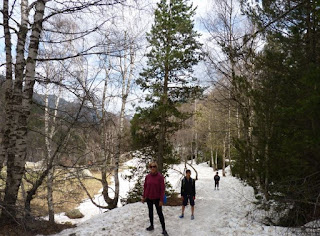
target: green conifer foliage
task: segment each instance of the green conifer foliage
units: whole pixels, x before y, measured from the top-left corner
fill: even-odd
[[[145,133],[152,129],[154,144],[152,147],[157,158],[160,172],[163,167],[164,157],[169,155],[171,151],[168,139],[173,132],[179,129],[180,125],[190,114],[184,113],[178,109],[179,104],[186,102],[201,93],[201,88],[196,85],[197,80],[192,74],[193,68],[202,58],[201,45],[198,41],[199,34],[194,29],[194,23],[192,18],[195,14],[195,8],[185,0],[170,0],[172,1],[161,0],[157,5],[155,12],[155,20],[151,30],[147,35],[147,39],[150,49],[147,55],[147,66],[144,68],[138,83],[143,90],[148,92],[146,99],[147,102],[151,103],[151,107],[144,109],[140,109],[135,121],[134,135],[143,134],[141,127],[149,125],[148,129],[144,129]],[[143,144],[148,146],[148,143]],[[137,118],[138,116],[142,119]]]
[[[254,111],[253,134],[252,148],[243,146],[239,148],[243,153],[238,163],[238,169],[244,170],[240,175],[252,185],[256,185],[258,190],[264,192],[266,202],[272,204],[277,201],[279,209],[283,208],[287,210],[286,214],[281,214],[281,220],[273,223],[288,226],[301,226],[320,217],[319,203],[320,169],[320,88],[320,19],[319,0],[314,1],[308,0],[284,1],[266,0],[260,5],[245,8],[247,14],[252,21],[265,36],[265,44],[263,49],[254,60],[255,70],[255,84],[251,94]],[[246,157],[247,151],[254,149],[254,163]],[[245,164],[250,162],[251,166],[246,168]]]

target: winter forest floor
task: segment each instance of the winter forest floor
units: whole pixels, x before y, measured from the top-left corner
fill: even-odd
[[[234,236],[253,235],[257,236],[270,235],[298,235],[293,229],[263,225],[262,222],[264,213],[256,208],[258,207],[253,203],[255,200],[252,187],[247,186],[237,179],[231,176],[227,171],[227,177],[221,177],[220,185],[220,190],[214,190],[213,179],[215,172],[205,164],[195,165],[194,166],[198,173],[198,179],[196,182],[196,193],[195,220],[190,220],[190,207],[186,207],[184,220],[178,217],[181,213],[181,207],[164,206],[163,210],[165,218],[167,230],[170,236],[212,236],[217,235]],[[147,205],[140,203],[129,204],[107,212],[102,212],[92,215],[90,219],[78,223],[76,227],[65,230],[55,235],[64,236],[87,236],[91,235],[120,236],[130,235],[135,236],[154,236],[161,235],[161,227],[157,216],[155,212],[155,229],[152,233],[145,230],[149,225]],[[183,171],[184,165],[175,165],[169,172],[169,177],[167,178],[175,189],[179,193],[181,176],[176,170]],[[87,205],[85,209],[81,208],[84,214],[94,211]],[[191,177],[195,177],[194,170]],[[221,176],[221,170],[218,174]]]
[[[1,225],[0,230],[0,236],[32,236],[40,234],[43,235],[51,235],[61,231],[68,228],[72,228],[76,226],[69,224],[52,224],[47,221],[41,220],[34,221],[36,220],[34,220],[29,222],[25,222],[22,224],[11,224]]]

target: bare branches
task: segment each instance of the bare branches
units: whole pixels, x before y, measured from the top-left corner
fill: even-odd
[[[105,23],[110,21],[113,18],[109,18],[107,19],[98,25],[90,29],[87,29],[83,31],[75,32],[67,32],[59,31],[52,29],[44,29],[44,32],[48,32],[60,34],[67,35],[73,35],[77,37],[75,37],[63,40],[56,41],[52,40],[41,40],[42,43],[59,44],[68,42],[69,43],[77,40],[87,36],[92,33],[95,32],[101,28]]]
[[[127,0],[118,0],[110,1],[100,0],[97,0],[93,1],[65,1],[61,2],[59,1],[54,1],[58,4],[58,8],[57,6],[53,7],[48,6],[48,10],[51,10],[52,12],[44,18],[45,21],[50,18],[57,15],[74,13],[79,12],[83,10],[86,10],[92,7],[110,6],[125,2]]]
[[[269,22],[264,25],[263,26],[248,37],[246,36],[244,39],[243,43],[238,50],[241,50],[247,43],[253,39],[255,39],[257,35],[258,35],[265,32],[268,28],[277,22],[278,22],[283,19],[293,11],[302,6],[307,2],[310,0],[306,0],[297,4],[293,7],[284,12]]]

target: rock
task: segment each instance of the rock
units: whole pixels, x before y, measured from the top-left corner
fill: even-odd
[[[93,176],[89,169],[84,169],[70,168],[69,170],[68,168],[68,172],[65,175],[65,179],[70,179],[79,177],[82,178],[88,178],[93,177]]]
[[[79,209],[73,209],[73,210],[66,212],[66,216],[70,218],[70,219],[74,219],[83,218],[84,216],[80,211]]]
[[[46,165],[45,161],[43,160],[36,162],[26,162],[25,164],[25,168],[32,171],[40,171],[44,169]]]
[[[91,170],[86,169],[82,170],[81,176],[82,175],[84,177],[93,177],[92,173],[89,171]]]

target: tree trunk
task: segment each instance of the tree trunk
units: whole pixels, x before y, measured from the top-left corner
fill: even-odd
[[[267,142],[265,146],[265,172],[264,189],[264,194],[267,202],[269,199],[269,136],[267,139]]]
[[[20,65],[23,65],[23,57],[25,41],[25,37],[24,37],[26,25],[25,19],[27,14],[26,7],[27,1],[21,1],[21,23],[20,30],[18,34],[18,40],[16,52],[17,54],[16,58],[15,83],[13,88],[12,73],[11,37],[9,26],[9,10],[8,1],[3,1],[4,15],[3,13],[4,21],[5,45],[6,49],[6,81],[5,88],[6,86],[5,103],[5,121],[6,121],[3,140],[2,142],[3,150],[2,157],[0,158],[1,166],[6,157],[7,161],[7,172],[5,192],[3,203],[6,209],[1,212],[1,219],[9,221],[12,220],[16,216],[15,205],[19,188],[21,183],[22,176],[24,171],[23,167],[21,167],[22,163],[16,160],[22,156],[17,157],[17,138],[21,138],[23,129],[19,129],[18,124],[21,110],[23,70],[17,71]],[[23,48],[23,52],[21,56],[21,46]]]
[[[159,144],[158,156],[157,158],[158,170],[161,174],[163,170],[164,154],[164,150],[166,139],[165,141],[166,135],[166,117],[165,112],[162,112],[160,125],[161,127],[160,126],[159,142],[158,140]]]
[[[104,69],[106,74],[104,83],[104,87],[102,97],[102,102],[101,109],[102,111],[101,122],[100,143],[100,154],[102,157],[103,161],[103,165],[101,169],[101,175],[102,185],[103,189],[102,194],[107,204],[109,209],[113,209],[114,208],[114,204],[112,200],[114,200],[109,197],[109,186],[107,178],[107,167],[110,163],[109,162],[108,164],[110,155],[107,154],[107,149],[106,145],[107,145],[106,139],[107,139],[106,135],[107,131],[106,122],[106,110],[105,112],[106,95],[108,84],[109,78],[109,74],[111,67],[111,63],[109,59],[109,65],[108,70],[106,66]],[[97,113],[98,115],[98,111],[97,109]]]
[[[18,36],[17,50],[15,75],[14,100],[13,109],[14,107],[14,116],[15,126],[14,131],[12,134],[15,138],[10,139],[15,141],[14,155],[10,156],[8,154],[7,171],[7,175],[5,191],[5,196],[3,202],[7,210],[2,211],[1,218],[9,220],[16,216],[15,207],[18,195],[19,188],[25,171],[25,165],[27,145],[26,141],[28,130],[27,123],[31,108],[33,91],[35,80],[34,76],[35,72],[36,59],[38,55],[38,49],[40,37],[42,30],[42,23],[46,1],[37,1],[35,5],[34,24],[33,22],[25,70],[25,74],[24,89],[22,90],[23,83],[22,79],[24,74],[24,50],[27,32],[25,30],[25,25],[28,19],[28,13],[27,8],[28,2],[24,0],[21,3],[21,22],[20,29]]]
[[[198,173],[196,169],[194,168],[192,164],[186,163],[187,164],[193,169],[196,175],[195,181],[196,180],[198,180]]]
[[[48,171],[47,182],[47,201],[48,209],[49,221],[50,223],[54,223],[55,219],[54,218],[54,211],[53,194],[53,184],[54,172],[54,168],[53,168]]]
[[[227,136],[226,136],[223,141],[223,158],[222,162],[223,160],[222,165],[222,175],[225,176],[226,176],[225,172],[226,160],[226,147],[227,143],[226,142]]]
[[[235,56],[233,52],[233,36],[234,38],[233,31],[233,0],[231,0],[229,7],[229,23],[228,21],[229,39],[230,55],[231,75],[231,81],[229,81],[228,106],[228,160],[230,168],[230,174],[232,174],[231,161],[231,103],[231,99],[232,83],[235,79]]]
[[[239,108],[237,105],[236,117],[237,131],[237,138],[240,139],[241,138],[240,131],[241,133],[240,127],[240,123],[239,112]]]
[[[47,202],[48,208],[49,222],[54,223],[54,216],[53,189],[54,171],[54,167],[50,168],[50,161],[53,157],[52,158],[52,153],[51,140],[52,140],[55,133],[55,124],[59,106],[61,91],[61,87],[59,87],[59,91],[55,102],[54,111],[52,122],[50,122],[49,105],[49,97],[48,99],[49,91],[49,86],[47,82],[46,86],[45,101],[45,136],[46,156],[47,168],[49,168],[47,179]],[[49,77],[49,75],[47,72],[47,76]],[[51,130],[50,127],[50,123],[51,125]]]
[[[126,48],[124,52],[125,54],[123,60],[123,67],[122,64],[122,59],[120,56],[120,67],[122,78],[122,100],[120,112],[120,125],[118,131],[117,146],[118,144],[117,150],[115,154],[114,179],[115,183],[115,195],[113,199],[110,198],[108,194],[108,190],[104,191],[104,195],[107,203],[108,203],[108,209],[112,209],[116,208],[119,198],[119,167],[120,157],[122,153],[122,146],[124,135],[124,130],[125,110],[127,99],[129,94],[132,77],[133,77],[134,61],[133,45],[130,45],[129,53],[130,57],[130,67],[129,72],[126,64],[127,58],[127,52]],[[102,173],[105,177],[106,172]],[[126,32],[125,34],[125,40],[126,38]],[[104,184],[107,186],[107,183]],[[107,179],[104,180],[107,181]]]
[[[230,170],[230,173],[232,176],[231,159],[231,103],[230,105],[231,99],[231,87],[230,85],[229,91],[228,108],[228,154],[227,152],[228,157],[228,161]]]
[[[195,163],[197,163],[198,155],[198,134],[196,124],[197,121],[195,117],[196,116],[197,108],[197,101],[195,98],[194,111],[194,130],[195,134],[194,138],[195,142],[195,148],[194,153],[195,159]]]
[[[6,63],[6,79],[4,84],[5,98],[4,108],[5,112],[5,125],[3,131],[1,130],[3,134],[0,151],[1,149],[0,156],[0,174],[4,163],[8,159],[12,160],[14,157],[13,150],[12,146],[10,149],[10,138],[12,130],[12,122],[13,118],[12,109],[12,65],[11,44],[11,35],[9,25],[9,5],[8,0],[3,0],[3,24],[5,41]]]
[[[105,200],[108,205],[107,208],[112,209],[116,208],[118,203],[119,197],[119,163],[122,150],[122,145],[124,125],[125,107],[130,87],[129,82],[130,84],[131,75],[128,76],[127,71],[126,62],[127,58],[125,53],[125,57],[120,57],[120,67],[122,78],[122,100],[119,120],[120,120],[119,128],[117,130],[117,134],[111,134],[109,138],[109,142],[111,146],[116,146],[116,151],[114,152],[107,150],[110,147],[107,147],[107,139],[106,134],[107,130],[105,105],[107,88],[109,77],[109,72],[111,68],[111,63],[109,60],[109,70],[105,69],[106,75],[103,93],[102,104],[102,118],[101,147],[102,147],[101,151],[103,154],[104,163],[101,172],[103,189],[102,194]],[[108,164],[114,165],[112,169],[114,173],[113,173],[115,185],[114,193],[114,197],[112,199],[109,195],[109,186],[107,176],[107,168]],[[116,143],[112,142],[114,136],[118,137],[117,138]],[[110,158],[113,160],[109,163]],[[122,64],[122,60],[125,62]]]
[[[213,133],[211,125],[211,114],[210,112],[209,123],[209,135],[210,151],[210,167],[212,167],[214,172],[214,166],[215,166],[214,163],[213,150],[214,152],[213,147],[213,141],[212,134],[213,136],[212,132]]]
[[[158,170],[161,174],[163,170],[163,168],[165,151],[164,150],[166,143],[166,137],[167,127],[166,129],[167,115],[166,108],[168,100],[168,90],[169,70],[169,65],[167,61],[165,64],[165,73],[163,87],[163,94],[161,98],[161,103],[162,107],[160,127],[159,141],[159,147],[157,161],[158,166]]]
[[[209,167],[212,167],[214,172],[215,163],[214,162],[213,152],[213,148],[211,144],[210,151],[210,155],[211,159],[210,157],[211,162],[211,166]]]
[[[217,172],[218,168],[218,151],[216,148],[215,153],[215,163],[214,168]]]
[[[49,162],[48,164],[51,154],[51,148],[50,139],[53,137],[49,137],[49,125],[50,121],[49,106],[49,98],[48,100],[49,86],[47,82],[46,84],[45,103],[45,112],[44,116],[45,124],[45,138],[46,154],[47,168],[49,164]],[[53,181],[53,173],[51,170],[48,172],[47,181],[47,201],[49,218],[49,222],[53,223],[54,221],[54,217],[53,198],[53,187],[52,189]]]

